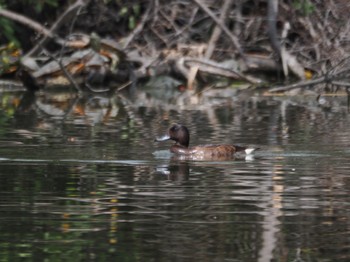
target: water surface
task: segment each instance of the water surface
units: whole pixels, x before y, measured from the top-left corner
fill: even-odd
[[[37,97],[27,105],[23,101],[27,96],[22,94],[4,94],[0,116],[0,261],[248,261],[350,261],[349,239],[350,167],[350,118],[345,97],[331,97],[331,107],[323,108],[314,103],[312,98],[294,100],[284,97],[263,97],[255,95],[244,99],[232,95],[204,97],[195,104],[164,103],[141,93],[133,100],[118,96],[113,98],[95,97],[82,101],[74,101],[68,106],[57,103],[54,109]],[[254,158],[242,158],[223,161],[206,161],[180,160],[171,156],[167,151],[172,142],[156,143],[152,140],[174,122],[179,122],[188,126],[191,132],[191,144],[210,143],[236,143],[261,147]]]

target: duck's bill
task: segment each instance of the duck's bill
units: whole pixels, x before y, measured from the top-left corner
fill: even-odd
[[[156,137],[155,140],[157,142],[165,141],[170,139],[170,136],[166,134],[167,135],[159,136],[161,137]]]

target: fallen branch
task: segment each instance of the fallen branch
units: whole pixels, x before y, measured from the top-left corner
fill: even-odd
[[[308,81],[303,81],[289,85],[280,87],[276,87],[269,90],[269,92],[283,92],[291,90],[296,88],[300,88],[308,86],[316,85],[319,84],[324,83],[326,78],[324,77],[322,77],[317,79]]]
[[[313,80],[303,81],[289,85],[280,87],[276,87],[269,90],[269,92],[283,92],[291,90],[296,88],[300,88],[309,86],[313,86],[319,84],[326,83],[334,85],[341,86],[349,87],[350,85],[350,84],[339,80],[344,79],[344,76],[341,75],[346,71],[344,70],[334,75],[328,76],[330,75],[326,75]],[[348,71],[349,71],[349,69],[345,70]]]
[[[242,80],[248,82],[252,84],[261,84],[262,82],[261,80],[241,74],[241,73],[234,70],[230,68],[228,68],[220,64],[207,59],[193,58],[183,58],[183,64],[187,66],[194,67],[194,66],[198,67],[198,70],[204,72],[209,73],[215,75],[221,76]]]

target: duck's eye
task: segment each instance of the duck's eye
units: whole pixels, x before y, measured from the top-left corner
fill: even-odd
[[[171,127],[170,130],[172,131],[176,131],[180,129],[179,126],[175,125]]]

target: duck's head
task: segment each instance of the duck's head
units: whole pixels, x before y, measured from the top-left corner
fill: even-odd
[[[179,124],[174,124],[168,129],[167,133],[160,137],[156,137],[155,141],[159,142],[161,141],[172,140],[176,142],[177,144],[187,148],[189,145],[189,141],[190,137],[188,129],[184,126]]]

